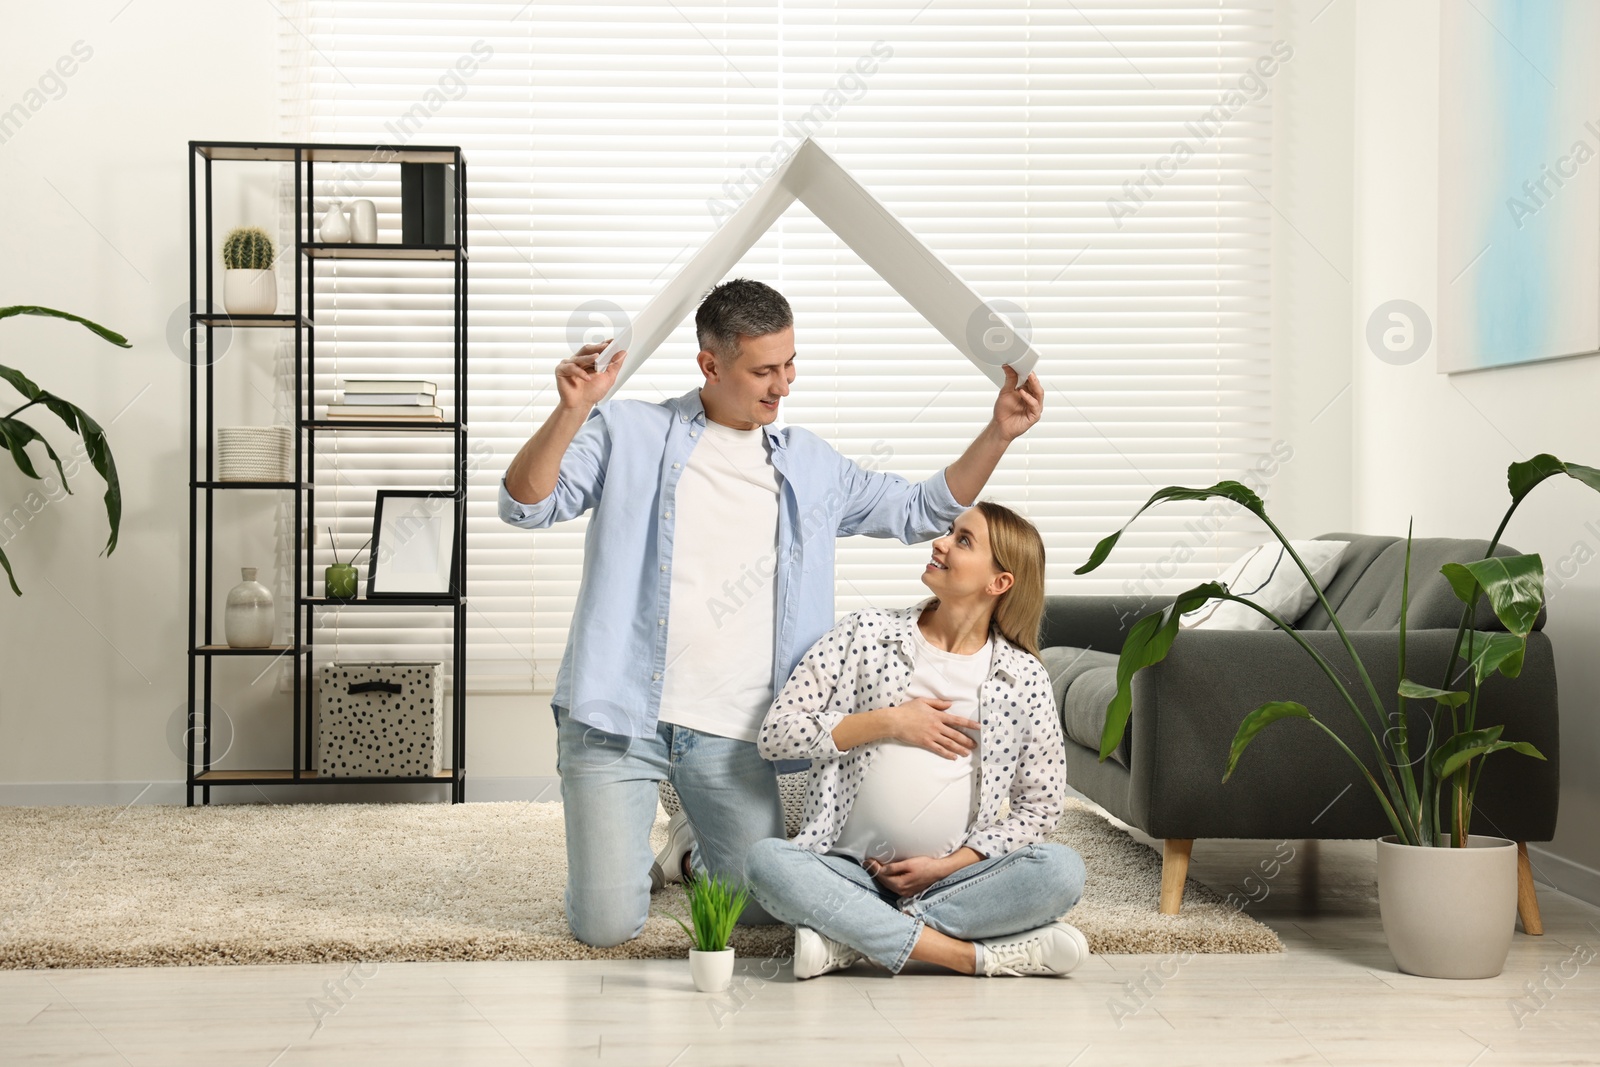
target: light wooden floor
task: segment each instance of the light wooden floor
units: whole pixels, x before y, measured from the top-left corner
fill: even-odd
[[[736,997],[695,994],[683,961],[325,965],[0,972],[0,1064],[278,1064],[545,1064],[602,1062],[680,1067],[696,1064],[1056,1064],[1393,1064],[1474,1067],[1600,1063],[1600,959],[1577,963],[1600,944],[1600,910],[1541,886],[1545,936],[1516,936],[1505,974],[1482,982],[1446,982],[1399,975],[1385,947],[1374,897],[1372,843],[1291,843],[1296,856],[1271,880],[1259,874],[1277,842],[1197,842],[1190,874],[1222,890],[1240,888],[1261,899],[1248,910],[1278,930],[1289,951],[1280,956],[1103,956],[1066,979],[974,979],[925,972],[894,977],[865,965],[797,985],[781,961],[743,960]],[[1547,987],[1542,1006],[1528,997],[1525,982]]]

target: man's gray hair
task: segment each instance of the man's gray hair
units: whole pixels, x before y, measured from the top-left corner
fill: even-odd
[[[738,339],[740,335],[761,336],[783,330],[793,325],[793,315],[789,303],[778,291],[759,281],[739,278],[727,281],[711,289],[698,308],[695,319],[698,342],[703,350],[711,351],[721,364],[729,362],[738,356]]]

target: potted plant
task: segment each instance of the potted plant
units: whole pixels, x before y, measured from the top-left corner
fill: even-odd
[[[223,245],[224,277],[223,303],[229,316],[272,314],[277,310],[277,289],[274,271],[275,251],[273,241],[265,231],[257,227],[236,227],[229,232]]]
[[[350,561],[341,564],[335,555],[333,564],[325,568],[325,594],[328,599],[349,600],[356,599],[359,575],[353,560],[372,543],[370,538],[351,557]],[[330,548],[335,548],[336,544],[332,527],[329,526]]]
[[[0,445],[8,449],[21,472],[36,481],[41,479],[26,451],[27,446],[36,441],[42,444],[48,457],[56,466],[64,491],[71,493],[61,459],[46,439],[34,428],[16,417],[29,407],[40,405],[54,414],[82,439],[87,458],[107,485],[103,498],[110,526],[109,538],[102,554],[110,555],[117,545],[121,508],[120,485],[115,464],[103,429],[82,409],[40,388],[25,375],[10,367],[0,366],[0,377],[22,395],[24,402],[0,418]],[[26,314],[58,318],[79,323],[107,341],[123,348],[132,347],[124,336],[79,316],[46,307],[21,305],[0,308],[0,319]],[[12,592],[21,595],[8,558],[0,550],[0,566],[5,570]],[[43,500],[31,493],[27,507],[30,514],[35,514],[44,504],[34,507],[32,500]]]
[[[732,930],[747,901],[748,888],[716,875],[701,874],[689,880],[685,887],[691,914],[692,928],[676,915],[671,916],[692,940],[689,955],[691,972],[696,989],[702,992],[720,992],[728,988],[732,975],[735,950],[727,945]]]
[[[1544,572],[1539,555],[1493,556],[1512,514],[1531,490],[1547,478],[1563,473],[1600,492],[1600,471],[1542,454],[1507,468],[1511,502],[1482,560],[1440,568],[1465,610],[1439,687],[1419,683],[1405,676],[1405,643],[1411,536],[1409,528],[1401,594],[1398,660],[1398,716],[1390,718],[1377,688],[1318,583],[1253,491],[1237,481],[1224,481],[1205,489],[1166,487],[1153,494],[1133,517],[1161,501],[1224,498],[1241,505],[1263,521],[1306,577],[1350,657],[1380,729],[1326,660],[1283,619],[1216,582],[1205,582],[1179,595],[1174,603],[1139,620],[1129,632],[1119,657],[1116,692],[1109,706],[1099,754],[1103,762],[1120,744],[1132,707],[1131,682],[1137,672],[1165,659],[1179,630],[1180,616],[1215,598],[1236,602],[1259,612],[1302,647],[1323,671],[1371,741],[1383,783],[1343,740],[1298,701],[1272,700],[1247,713],[1233,738],[1223,780],[1229,779],[1248,745],[1263,728],[1280,719],[1303,718],[1324,731],[1354,761],[1395,832],[1377,842],[1380,910],[1389,944],[1401,971],[1435,977],[1492,977],[1502,970],[1515,923],[1516,859],[1514,842],[1470,834],[1474,799],[1488,755],[1507,750],[1543,760],[1531,743],[1501,739],[1503,726],[1476,722],[1480,684],[1495,672],[1514,679],[1520,672],[1528,635],[1544,603]],[[1505,632],[1471,630],[1480,597],[1486,595]],[[1428,738],[1413,756],[1408,701],[1420,702]],[[1128,524],[1099,542],[1078,575],[1099,567],[1127,528]],[[1466,688],[1450,688],[1465,644]]]

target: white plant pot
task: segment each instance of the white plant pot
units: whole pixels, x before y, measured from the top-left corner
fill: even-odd
[[[1412,846],[1401,844],[1391,835],[1377,841],[1377,878],[1382,925],[1393,957],[1402,972],[1434,978],[1473,979],[1494,977],[1502,972],[1515,928],[1517,904],[1517,855],[1514,841],[1470,834],[1466,848]]]
[[[694,949],[689,950],[690,967],[695,987],[702,992],[713,993],[725,991],[731,983],[735,952],[732,947],[719,951],[702,951]]]
[[[231,316],[274,314],[277,308],[277,290],[275,274],[272,270],[236,269],[224,269],[223,307]]]

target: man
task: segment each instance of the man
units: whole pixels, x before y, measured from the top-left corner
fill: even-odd
[[[763,283],[738,278],[713,288],[695,314],[703,386],[661,404],[623,398],[600,402],[617,378],[626,352],[596,371],[601,344],[587,345],[557,367],[558,406],[514,458],[501,483],[500,516],[511,525],[539,529],[592,510],[578,598],[553,697],[569,865],[565,912],[575,937],[600,947],[636,937],[647,919],[652,881],[676,881],[694,869],[743,880],[745,853],[756,840],[784,835],[774,764],[762,760],[754,743],[764,714],[800,658],[832,625],[835,539],[860,533],[915,543],[937,536],[976,498],[1009,444],[1041,417],[1043,390],[1033,373],[1022,384],[1009,366],[991,421],[955,463],[920,483],[860,467],[807,430],[772,425],[796,375],[793,315],[785,298]],[[664,851],[653,861],[649,841],[661,780],[671,780],[683,804]],[[773,922],[758,905],[750,904],[740,922]]]

